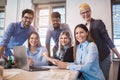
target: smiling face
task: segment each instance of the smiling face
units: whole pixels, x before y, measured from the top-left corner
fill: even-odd
[[[89,22],[91,18],[91,10],[89,9],[85,9],[81,11],[80,10],[80,14],[83,19],[87,22]]]
[[[29,39],[29,43],[31,47],[36,47],[38,45],[39,41],[39,39],[37,35],[35,34],[31,34],[30,38]]]
[[[83,29],[79,27],[77,27],[75,31],[75,36],[76,40],[80,43],[82,43],[87,39],[88,33],[89,32],[87,32]]]
[[[33,20],[33,18],[34,16],[28,13],[25,13],[23,17],[22,18],[23,25],[27,28],[29,27]]]
[[[61,34],[60,41],[60,42],[62,46],[66,46],[70,43],[70,39],[64,34],[62,36]]]
[[[80,12],[81,17],[87,22],[90,22],[91,18],[91,11],[90,6],[86,3],[84,3],[79,6]]]
[[[52,18],[52,22],[54,29],[58,29],[60,27],[61,21],[59,17],[57,18]]]

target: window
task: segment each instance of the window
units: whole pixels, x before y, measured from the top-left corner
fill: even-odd
[[[52,12],[59,12],[61,15],[61,23],[65,23],[65,3],[58,3],[54,4],[56,3],[53,4],[49,3],[51,4],[43,5],[36,5],[36,9],[35,7],[36,11],[35,27],[36,26],[37,26],[37,30],[40,36],[40,39],[41,45],[45,46],[45,41],[47,30],[50,24],[51,24],[51,20],[50,17]],[[52,39],[51,42],[50,47],[51,45],[50,49],[51,47],[50,52],[52,53],[52,48],[54,45],[54,43]],[[50,55],[52,56],[52,54]]]
[[[112,8],[113,22],[113,37],[114,43],[116,46],[116,47],[120,53],[120,4],[114,4],[113,3]],[[115,56],[114,54],[114,58],[117,58],[116,54]]]
[[[3,8],[0,8],[0,41],[1,41],[4,31],[4,24],[5,16],[5,12]]]
[[[59,3],[55,4],[43,5],[37,5],[36,8],[36,16],[37,14],[35,21],[35,26],[37,26],[37,29],[40,36],[41,43],[44,47],[45,46],[45,42],[46,34],[48,28],[51,23],[50,17],[52,12],[59,12],[61,15],[61,22],[64,23],[65,21],[65,5],[63,4],[57,4]],[[53,40],[51,43],[51,46],[55,45],[54,44]]]

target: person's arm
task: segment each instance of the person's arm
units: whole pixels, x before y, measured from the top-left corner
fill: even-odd
[[[106,42],[107,44],[118,57],[120,60],[120,54],[116,48],[114,44],[110,38],[107,32],[105,25],[101,20],[99,23],[99,29],[100,33]]]
[[[48,66],[48,63],[45,58],[43,59],[41,60],[43,61],[37,60],[34,59],[33,61],[34,63],[34,66]]]
[[[48,65],[47,59],[45,58],[45,56],[43,56],[44,55],[44,53],[46,54],[47,57],[47,49],[45,47],[42,47],[42,46],[40,47],[39,55],[38,55],[38,58],[33,59],[34,60],[34,66],[45,66]],[[38,59],[39,58],[39,59]]]
[[[16,24],[13,23],[9,24],[3,36],[3,38],[1,42],[0,43],[0,58],[5,48],[6,45],[7,47],[7,43],[8,44],[10,39],[13,34],[14,30],[14,25]]]
[[[67,67],[69,63],[65,62],[58,60],[60,61],[56,61],[56,63],[57,67],[63,69],[67,69]]]
[[[84,57],[85,59],[83,60],[85,60],[84,64],[68,63],[59,61],[57,62],[57,66],[60,68],[72,70],[77,70],[86,72],[91,68],[93,67],[91,66],[95,64],[94,62],[97,60],[98,60],[98,53],[97,46],[93,43],[91,44],[89,44],[89,46],[86,50],[88,49],[87,53],[88,52],[86,56]],[[99,65],[99,62],[98,63]],[[97,66],[98,65],[96,65],[96,66]],[[92,70],[93,69],[91,69],[91,70]]]
[[[45,42],[48,53],[49,58],[50,56],[50,46],[51,36],[51,32],[49,28],[47,31],[46,37],[46,41]]]
[[[3,52],[5,48],[4,46],[0,46],[0,59],[1,57]]]
[[[34,62],[32,58],[28,58],[28,62],[29,66],[33,66],[34,64]]]
[[[57,60],[50,57],[48,55],[45,51],[43,54],[43,55],[46,59],[48,61],[55,65],[56,65],[56,62]]]
[[[120,54],[116,48],[115,46],[113,49],[112,47],[112,50],[118,57],[120,60]]]
[[[50,58],[50,44],[46,44],[46,47],[48,51],[48,55]]]
[[[34,59],[33,62],[34,60],[34,66],[48,66],[48,64],[47,60],[43,57],[42,56],[42,60],[38,60]]]

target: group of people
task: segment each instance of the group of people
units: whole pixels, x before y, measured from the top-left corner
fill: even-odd
[[[74,29],[74,45],[72,45],[72,34],[70,29],[68,25],[66,24],[61,23],[61,17],[59,13],[54,11],[51,15],[52,26],[50,26],[47,32],[46,41],[45,40],[46,46],[47,47],[43,47],[41,44],[39,35],[35,30],[33,26],[31,26],[34,17],[34,13],[31,9],[27,9],[23,10],[22,15],[22,19],[20,22],[12,23],[8,26],[3,36],[3,38],[1,42],[0,43],[0,56],[2,56],[2,54],[6,54],[7,56],[14,55],[11,50],[14,46],[18,46],[22,45],[28,38],[28,47],[27,49],[28,61],[30,65],[35,66],[49,65],[49,63],[51,63],[59,68],[64,69],[75,70],[79,71],[80,77],[79,75],[78,80],[109,80],[109,74],[111,63],[110,49],[117,55],[120,60],[120,54],[116,48],[112,41],[108,35],[105,25],[102,20],[94,19],[91,16],[91,10],[90,6],[86,3],[82,3],[79,8],[81,17],[87,22],[84,24],[78,24]],[[50,43],[52,37],[56,45],[53,48],[53,55],[51,58],[50,47]]]

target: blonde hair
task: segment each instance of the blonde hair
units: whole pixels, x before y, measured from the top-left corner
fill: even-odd
[[[80,11],[80,12],[84,10],[89,9],[91,10],[89,5],[87,3],[83,3],[82,5],[81,3],[79,7]]]
[[[66,31],[65,31],[61,32],[61,33],[59,37],[59,45],[57,53],[58,56],[59,54],[59,53],[63,47],[61,44],[60,38],[61,40],[62,35],[66,35],[70,41],[68,44],[68,47],[71,47],[72,45],[72,39],[70,33]]]

